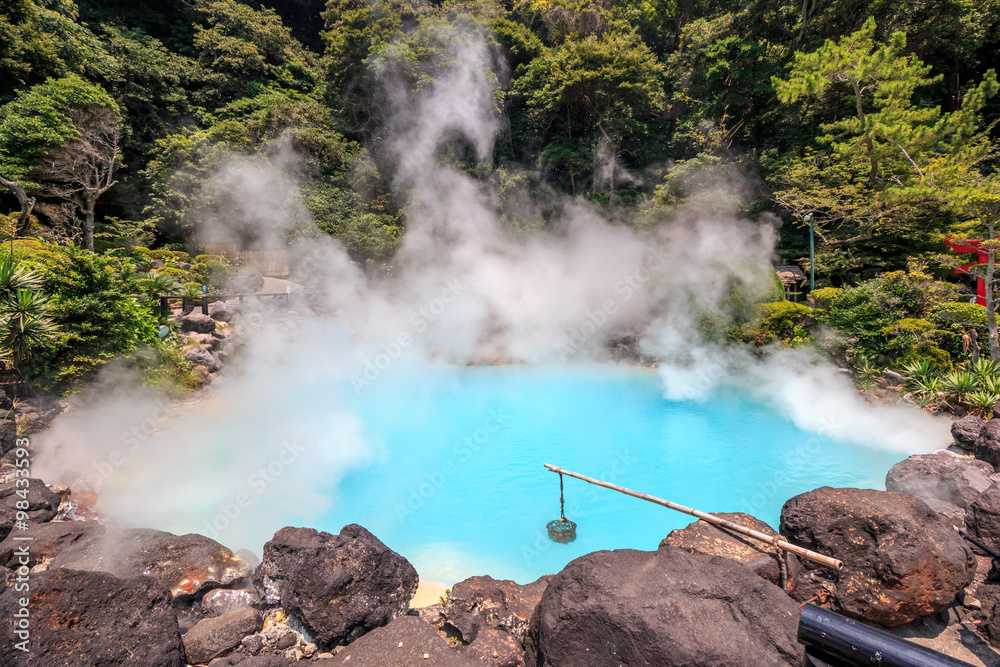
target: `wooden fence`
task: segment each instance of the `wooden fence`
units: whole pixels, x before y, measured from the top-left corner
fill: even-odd
[[[289,276],[289,262],[287,250],[238,250],[236,245],[213,245],[205,246],[205,254],[222,256],[236,266],[243,267],[247,266],[255,268],[264,276],[283,278]]]

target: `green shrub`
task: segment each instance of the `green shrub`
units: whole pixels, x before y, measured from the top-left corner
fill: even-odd
[[[838,297],[842,290],[838,288],[830,287],[822,287],[814,290],[809,293],[809,298],[813,303],[815,307],[825,310],[829,309]]]
[[[941,327],[945,327],[954,324],[964,327],[974,326],[979,327],[987,327],[986,308],[976,303],[950,302],[937,306],[933,311],[932,319]]]
[[[758,308],[764,316],[758,328],[771,334],[780,339],[789,342],[807,335],[806,330],[814,326],[816,322],[814,309],[802,304],[786,301],[781,302],[760,304]]]
[[[945,350],[935,345],[933,341],[926,340],[917,343],[908,349],[900,361],[904,364],[910,364],[924,362],[931,364],[936,368],[946,370],[952,368],[952,359],[950,354]]]
[[[195,264],[199,264],[214,260],[218,261],[222,261],[221,256],[203,254],[195,255],[194,262]]]
[[[212,259],[205,262],[194,265],[190,271],[191,277],[203,284],[208,285],[210,291],[217,291],[225,289],[229,279],[230,270],[222,261]]]
[[[157,269],[157,274],[171,277],[176,279],[177,281],[182,282],[186,281],[190,276],[189,272],[175,267],[165,267],[163,268]]]
[[[91,375],[100,366],[117,356],[129,353],[141,347],[155,342],[157,319],[153,310],[132,297],[141,290],[130,272],[129,262],[97,255],[70,247],[59,247],[58,256],[40,266],[44,276],[46,292],[51,296],[51,315],[61,330],[52,344],[38,352],[34,368],[41,377],[41,383],[55,389],[63,389],[73,382]]]

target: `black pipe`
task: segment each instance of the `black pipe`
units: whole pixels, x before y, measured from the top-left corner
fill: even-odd
[[[808,648],[816,649],[820,658],[831,658],[847,665],[877,665],[881,667],[971,667],[968,663],[955,659],[923,646],[908,642],[884,631],[867,626],[838,614],[810,604],[802,608],[798,631],[798,641]]]

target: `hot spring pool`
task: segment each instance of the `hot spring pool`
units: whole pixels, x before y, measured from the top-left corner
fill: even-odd
[[[311,525],[336,534],[345,523],[360,523],[413,563],[424,580],[451,583],[480,573],[525,583],[561,569],[569,560],[594,550],[622,548],[655,549],[667,532],[695,520],[690,517],[566,477],[566,516],[578,523],[578,539],[565,546],[548,540],[545,525],[559,516],[559,477],[541,466],[552,464],[710,512],[746,511],[777,527],[782,502],[794,495],[822,485],[881,488],[888,468],[904,455],[840,442],[804,432],[771,409],[734,394],[722,394],[705,403],[665,401],[659,376],[650,370],[619,367],[554,368],[519,366],[442,369],[387,381],[359,394],[346,390],[343,399],[360,418],[366,441],[381,443],[379,456],[349,470],[337,486],[333,508]]]

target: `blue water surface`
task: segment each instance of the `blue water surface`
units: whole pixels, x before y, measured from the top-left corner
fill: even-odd
[[[885,474],[901,454],[835,441],[802,431],[773,410],[735,394],[722,394],[702,403],[666,401],[660,377],[650,370],[613,366],[555,367],[506,367],[445,368],[386,378],[347,400],[363,421],[367,439],[385,444],[383,454],[369,465],[352,470],[337,487],[338,500],[316,528],[336,533],[347,523],[358,522],[413,562],[423,579],[449,584],[479,573],[526,583],[542,575],[557,572],[571,560],[593,550],[627,548],[654,550],[670,530],[688,525],[693,517],[565,477],[566,515],[578,524],[578,540],[567,545],[553,543],[546,537],[545,524],[559,517],[559,477],[541,466],[546,462],[708,512],[746,511],[776,527],[785,499],[821,485],[882,488]]]

